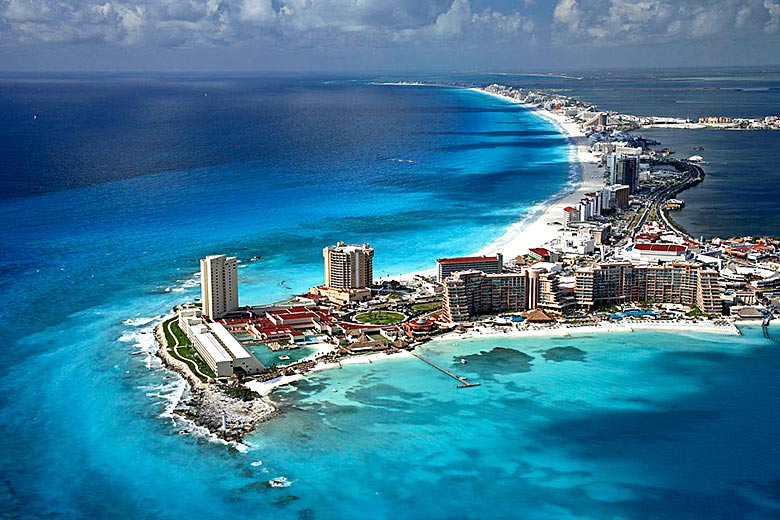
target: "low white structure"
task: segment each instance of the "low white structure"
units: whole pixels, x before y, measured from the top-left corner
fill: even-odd
[[[234,374],[237,370],[247,375],[257,374],[262,372],[266,369],[259,360],[233,337],[227,329],[220,323],[205,323],[196,309],[186,309],[179,312],[179,324],[181,329],[192,342],[194,347],[206,363],[218,377],[228,377]]]
[[[677,244],[657,243],[638,243],[630,247],[622,253],[622,257],[633,262],[642,262],[652,264],[675,262],[682,262],[686,260],[688,249],[686,246]]]
[[[580,230],[568,230],[560,232],[555,239],[549,243],[551,248],[563,254],[589,255],[595,253],[595,245],[593,237],[589,233],[587,227]]]

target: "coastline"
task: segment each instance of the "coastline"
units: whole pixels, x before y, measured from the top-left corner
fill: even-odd
[[[675,333],[709,333],[731,335],[741,335],[741,332],[731,320],[722,319],[720,324],[710,321],[691,322],[663,321],[644,322],[636,321],[631,321],[620,323],[606,322],[590,325],[575,326],[567,325],[557,325],[546,327],[515,329],[500,329],[481,327],[460,333],[452,332],[433,338],[432,342],[448,341],[481,338],[479,339],[504,337],[511,338],[542,337],[566,337],[584,334],[622,333],[645,332],[649,331]]]
[[[526,107],[554,125],[570,144],[569,162],[574,174],[570,177],[574,185],[565,187],[545,202],[540,204],[521,220],[509,226],[503,235],[493,241],[480,250],[476,255],[488,255],[498,251],[503,253],[505,258],[512,258],[527,253],[530,248],[539,247],[549,240],[551,226],[561,225],[564,207],[576,205],[588,193],[598,190],[604,186],[603,173],[598,167],[598,159],[591,151],[587,138],[575,122],[568,121],[565,117],[537,107],[532,107],[516,99],[490,92],[482,88],[472,88],[468,90],[502,99]]]
[[[509,225],[503,234],[472,254],[474,256],[490,255],[500,252],[508,260],[528,253],[530,248],[540,247],[550,239],[550,230],[559,228],[564,218],[564,209],[568,206],[576,206],[585,195],[601,189],[604,185],[603,170],[599,169],[599,160],[590,150],[590,145],[585,135],[576,124],[565,117],[537,107],[530,106],[523,102],[513,98],[488,91],[483,88],[468,88],[468,90],[524,106],[552,124],[570,144],[569,159],[571,171],[568,183],[545,201],[540,202],[519,220]],[[431,268],[400,275],[401,280],[411,280],[418,276],[435,276],[437,269]],[[407,84],[397,84],[402,87]]]
[[[154,333],[158,346],[155,354],[161,361],[165,368],[183,377],[187,384],[188,391],[173,406],[170,412],[200,427],[204,428],[217,438],[230,443],[240,443],[244,435],[255,430],[257,424],[278,415],[277,409],[262,396],[246,401],[228,396],[215,385],[204,383],[194,376],[187,365],[169,354],[167,342],[162,325],[173,316],[169,315],[154,327]],[[186,429],[181,431],[189,433]]]
[[[499,251],[508,259],[525,254],[532,248],[542,246],[549,240],[551,232],[562,226],[565,206],[576,206],[585,195],[601,189],[604,185],[603,171],[599,167],[599,159],[591,152],[588,140],[577,124],[563,116],[481,88],[470,88],[469,90],[524,106],[552,124],[568,142],[570,175],[567,184],[549,198],[533,207],[519,220],[509,225],[502,235],[480,249],[475,255],[489,255]],[[203,383],[192,375],[186,365],[168,354],[165,337],[159,324],[155,331],[160,347],[157,354],[167,368],[180,374],[187,380],[190,393],[181,398],[173,413],[209,430],[212,434],[223,440],[240,442],[244,434],[253,431],[257,424],[279,414],[267,397],[276,389],[307,377],[304,373],[278,377],[269,381],[249,381],[244,386],[260,395],[249,402],[228,397],[215,385]],[[636,331],[649,331],[707,333],[742,335],[732,321],[675,322],[671,321],[635,322],[627,320],[619,323],[605,322],[583,326],[559,324],[546,327],[497,328],[482,326],[462,332],[451,332],[434,337],[433,341],[450,341],[476,338],[509,337],[513,338],[612,333],[632,333]],[[329,363],[320,361],[306,372],[318,372],[355,364],[366,364],[381,360],[413,357],[412,352],[403,351],[390,354],[382,353],[356,356]],[[431,276],[436,270],[430,269],[401,275],[401,279],[411,279],[420,275]],[[223,411],[227,412],[227,428],[222,428]],[[405,86],[414,84],[400,83],[393,85]]]

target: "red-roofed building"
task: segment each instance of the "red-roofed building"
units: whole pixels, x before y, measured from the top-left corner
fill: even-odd
[[[632,251],[634,258],[651,263],[657,263],[676,262],[684,260],[688,249],[685,245],[662,243],[638,243],[633,246]]]
[[[499,253],[493,256],[481,256],[467,257],[445,258],[437,259],[438,279],[441,282],[452,274],[459,271],[474,270],[478,270],[487,273],[501,273],[503,265],[503,255]]]
[[[579,220],[579,209],[571,206],[564,207],[564,225],[569,225]]]
[[[550,257],[550,253],[547,249],[543,248],[529,248],[529,254],[532,259],[539,261],[549,261]]]

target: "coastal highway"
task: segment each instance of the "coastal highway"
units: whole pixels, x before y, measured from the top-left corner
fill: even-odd
[[[639,220],[632,230],[632,235],[638,234],[646,222],[653,209],[654,209],[662,223],[668,229],[689,237],[689,235],[672,224],[663,212],[661,207],[665,201],[673,193],[678,193],[699,183],[704,177],[704,171],[700,166],[689,163],[681,163],[687,166],[687,172],[681,181],[666,187],[653,194],[647,204]]]

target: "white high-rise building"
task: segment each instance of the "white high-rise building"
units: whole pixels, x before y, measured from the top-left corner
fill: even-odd
[[[200,260],[202,296],[202,313],[216,320],[225,314],[238,308],[238,294],[237,261],[236,257],[228,257],[224,255],[212,255]]]

